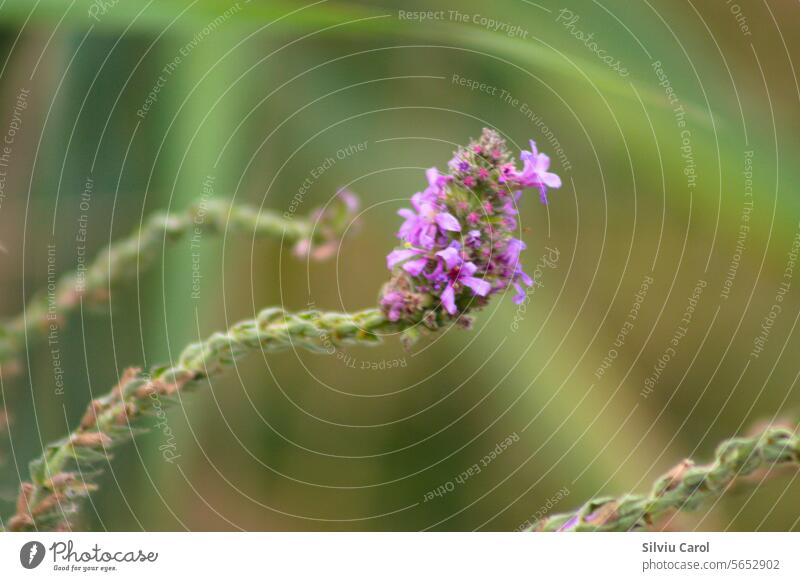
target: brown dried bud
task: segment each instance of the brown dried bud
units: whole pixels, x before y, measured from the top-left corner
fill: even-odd
[[[57,493],[53,493],[44,498],[36,505],[32,511],[33,517],[39,516],[49,511],[61,502],[65,498],[63,494]]]
[[[46,486],[51,489],[61,488],[75,480],[76,474],[72,472],[62,472],[55,475],[46,482]]]
[[[23,482],[20,487],[20,491],[17,498],[16,509],[17,514],[21,515],[29,513],[29,502],[34,489],[33,483],[28,482]]]
[[[158,394],[156,387],[153,382],[149,382],[144,385],[138,388],[135,395],[137,399],[145,399],[149,397],[153,394]]]
[[[79,433],[72,436],[71,441],[72,445],[76,447],[94,447],[107,446],[112,443],[112,439],[107,435],[101,432],[89,432],[85,433]]]
[[[174,395],[178,390],[180,386],[176,383],[168,383],[157,379],[154,383],[160,395],[169,396]]]
[[[8,527],[10,531],[21,531],[34,524],[32,517],[27,514],[17,514],[10,518],[8,523]]]
[[[95,426],[97,421],[97,416],[105,407],[103,403],[99,400],[95,399],[89,405],[80,422],[80,429],[86,430]]]
[[[666,483],[661,493],[673,490],[681,483],[687,471],[694,466],[694,462],[688,459],[684,459],[683,461],[671,469],[664,477]]]
[[[131,367],[125,370],[118,383],[112,391],[115,399],[123,399],[125,387],[133,380],[136,379],[141,372],[141,368]]]
[[[620,505],[615,501],[611,501],[599,507],[591,514],[585,518],[585,521],[599,527],[615,519],[618,506]]]
[[[115,423],[119,425],[124,425],[128,423],[136,414],[137,410],[136,406],[132,403],[126,403],[121,406],[115,417]]]

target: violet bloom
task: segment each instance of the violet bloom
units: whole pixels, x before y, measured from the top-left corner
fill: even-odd
[[[428,260],[424,255],[424,251],[412,247],[407,249],[398,249],[391,252],[387,257],[387,266],[390,271],[396,265],[404,261],[402,268],[407,272],[413,276],[418,276],[424,269],[427,264]],[[418,257],[413,260],[408,260],[415,257]]]
[[[426,171],[427,187],[410,198],[412,207],[398,211],[404,219],[397,236],[404,243],[387,256],[387,266],[392,272],[392,278],[382,289],[381,306],[387,319],[431,329],[452,323],[457,315],[460,322],[469,321],[469,312],[485,307],[489,295],[503,292],[513,286],[516,290],[515,302],[520,303],[527,297],[524,288],[534,283],[522,269],[520,255],[526,244],[513,236],[517,228],[518,200],[524,188],[539,188],[544,202],[547,187],[560,187],[562,181],[549,171],[550,160],[531,143],[531,150],[521,153],[522,169],[518,171],[504,140],[496,131],[485,129],[481,137],[456,151],[448,164],[450,175],[442,175],[435,167]]]
[[[436,167],[431,167],[426,171],[426,175],[429,185],[425,193],[430,195],[431,194],[439,197],[443,197],[445,193],[445,187],[454,179],[452,175],[440,174]]]
[[[543,203],[547,203],[546,188],[560,188],[562,184],[560,177],[553,173],[548,172],[550,165],[550,159],[545,153],[539,153],[534,141],[530,140],[531,151],[521,151],[520,158],[524,163],[523,170],[518,176],[521,185],[525,187],[538,187],[540,191],[540,198]]]
[[[393,322],[398,321],[405,312],[406,304],[405,296],[402,292],[394,290],[386,293],[381,300],[381,305],[386,311],[388,319]]]
[[[525,243],[519,239],[511,238],[508,242],[505,250],[502,254],[500,258],[505,266],[511,271],[510,279],[517,292],[513,300],[515,304],[521,304],[526,299],[526,292],[521,286],[520,282],[529,287],[533,285],[533,279],[521,269],[520,254],[526,247]]]
[[[398,211],[399,216],[406,218],[398,233],[398,237],[415,246],[429,250],[433,248],[440,230],[444,232],[461,232],[461,226],[457,219],[450,213],[445,210],[426,192],[416,194],[411,198],[412,205],[416,211],[405,208]]]
[[[446,270],[443,277],[447,282],[445,289],[441,295],[441,301],[446,311],[451,315],[455,315],[457,311],[455,300],[455,293],[463,286],[470,288],[474,294],[483,297],[487,296],[491,289],[491,285],[487,281],[473,276],[477,270],[477,266],[473,262],[464,262],[457,242],[453,242],[447,249],[437,252],[436,256],[442,259]]]
[[[338,191],[337,195],[339,199],[343,204],[349,214],[354,215],[358,212],[360,204],[358,197],[354,193],[346,189]]]

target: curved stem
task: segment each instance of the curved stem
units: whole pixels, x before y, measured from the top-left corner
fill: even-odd
[[[704,504],[721,496],[734,481],[758,471],[783,466],[800,467],[800,440],[796,430],[777,427],[771,427],[755,437],[729,439],[718,445],[713,462],[703,465],[695,465],[691,460],[685,460],[657,480],[649,493],[637,495],[631,494],[617,498],[603,497],[591,500],[576,511],[552,516],[542,520],[526,530],[535,531],[629,531],[643,528],[673,511],[696,510]]]
[[[400,330],[408,323],[390,323],[378,309],[370,309],[350,314],[344,313],[309,311],[293,314],[278,308],[269,308],[260,312],[256,318],[239,322],[225,332],[216,332],[205,340],[186,347],[173,365],[154,369],[149,373],[134,368],[128,369],[115,387],[106,395],[91,402],[77,428],[64,438],[48,445],[42,456],[29,464],[31,481],[22,484],[15,514],[6,522],[9,531],[69,529],[70,519],[78,510],[78,501],[95,489],[85,469],[108,459],[110,448],[136,435],[143,417],[157,411],[170,402],[177,393],[197,385],[204,379],[217,374],[234,365],[235,361],[255,350],[272,352],[298,347],[318,352],[328,353],[339,344],[373,345],[381,341],[379,333]],[[75,465],[80,471],[69,471]]]
[[[201,233],[219,234],[228,231],[249,234],[255,237],[282,240],[293,245],[329,242],[341,233],[339,227],[331,228],[318,223],[320,213],[315,211],[310,217],[286,217],[274,212],[223,201],[211,201],[193,206],[179,214],[160,212],[150,217],[140,230],[128,238],[109,244],[84,271],[73,271],[62,276],[55,284],[54,292],[39,292],[27,303],[24,312],[0,326],[0,363],[8,370],[14,365],[25,344],[43,340],[53,324],[61,325],[69,315],[79,309],[82,300],[86,307],[105,305],[114,291],[135,279],[139,272],[146,270],[158,259],[163,242],[174,242]]]

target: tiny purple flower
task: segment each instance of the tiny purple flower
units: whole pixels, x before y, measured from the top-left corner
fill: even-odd
[[[553,173],[548,172],[550,164],[550,158],[545,154],[538,152],[535,142],[530,140],[531,151],[522,151],[520,157],[524,164],[522,172],[517,176],[520,184],[526,187],[539,187],[541,200],[545,205],[547,202],[546,188],[560,188],[562,184],[560,177]]]

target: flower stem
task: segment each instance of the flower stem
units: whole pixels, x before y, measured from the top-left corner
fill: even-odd
[[[160,212],[151,216],[138,232],[126,239],[115,242],[106,247],[83,273],[75,271],[63,275],[56,283],[55,293],[39,292],[26,305],[23,313],[0,325],[0,363],[6,372],[13,371],[24,346],[45,339],[52,323],[61,324],[82,305],[96,307],[107,304],[113,292],[127,285],[157,260],[163,243],[185,239],[194,234],[198,227],[203,233],[220,234],[227,231],[251,235],[258,238],[270,238],[283,241],[291,245],[327,243],[340,234],[337,223],[335,229],[319,223],[320,213],[315,211],[310,217],[286,217],[274,212],[224,201],[212,201],[193,206],[179,214]]]
[[[771,427],[754,437],[729,439],[720,444],[711,463],[698,466],[686,459],[658,480],[648,494],[630,494],[618,498],[602,497],[590,500],[576,511],[548,517],[531,526],[527,531],[614,531],[621,532],[642,529],[674,511],[692,511],[721,496],[736,480],[753,474],[759,470],[767,470],[782,466],[800,467],[800,439],[796,430],[779,427]]]
[[[379,334],[400,329],[406,324],[391,323],[378,309],[370,309],[350,314],[330,312],[309,311],[293,314],[278,308],[268,308],[260,312],[256,318],[239,322],[225,332],[216,332],[205,340],[186,347],[173,365],[154,369],[149,373],[133,368],[126,370],[119,382],[108,394],[91,402],[77,428],[66,437],[46,446],[43,455],[29,464],[31,481],[22,484],[15,514],[6,522],[9,531],[46,530],[69,530],[72,525],[71,519],[79,510],[79,500],[97,488],[86,469],[108,460],[110,448],[141,432],[139,425],[157,403],[159,409],[172,400],[177,393],[198,385],[203,379],[220,373],[233,366],[235,361],[255,350],[272,352],[298,347],[321,353],[332,353],[338,345],[373,345],[381,341]]]

